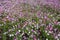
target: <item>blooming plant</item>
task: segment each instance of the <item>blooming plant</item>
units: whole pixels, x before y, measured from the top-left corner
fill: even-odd
[[[60,10],[59,12],[60,8],[60,3],[59,5],[60,1],[56,0],[57,1],[50,0],[52,1],[46,0],[47,1],[43,0],[28,0],[30,1],[26,0],[2,0],[4,1],[0,0],[0,40],[60,40]]]

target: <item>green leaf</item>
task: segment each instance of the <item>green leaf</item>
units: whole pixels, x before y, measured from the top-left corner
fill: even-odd
[[[60,25],[54,25],[54,28],[58,28],[60,31]]]
[[[34,20],[37,24],[39,22],[39,18],[37,17],[33,17],[32,20]]]

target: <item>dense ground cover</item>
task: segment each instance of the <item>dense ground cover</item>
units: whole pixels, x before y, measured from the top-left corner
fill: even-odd
[[[56,1],[52,0],[0,0],[0,40],[60,40],[60,0],[54,0]]]

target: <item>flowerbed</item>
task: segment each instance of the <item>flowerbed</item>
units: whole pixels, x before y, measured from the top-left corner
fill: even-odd
[[[28,0],[24,1],[20,0],[21,1],[18,0],[14,1],[16,0],[12,0],[10,1],[6,1],[0,2],[0,4],[1,2],[3,6],[0,7],[1,11],[0,9],[0,40],[60,40],[60,10],[59,12],[60,9],[57,1],[57,7],[52,6],[54,5],[49,5],[52,3],[47,4],[43,4],[43,3],[40,4],[39,0],[38,2],[33,1],[28,2]],[[32,3],[34,2],[37,4]],[[42,2],[44,1],[40,1]],[[31,2],[31,4],[29,3]]]

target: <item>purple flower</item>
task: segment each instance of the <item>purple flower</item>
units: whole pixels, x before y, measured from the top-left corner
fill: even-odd
[[[33,40],[37,40],[35,34],[33,37]]]
[[[3,7],[1,5],[0,7],[0,13],[4,12],[3,11]]]
[[[15,37],[14,40],[17,40]]]
[[[21,18],[23,15],[23,13],[21,11],[19,15]]]
[[[17,35],[20,33],[17,31],[16,34]]]

